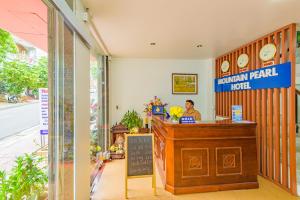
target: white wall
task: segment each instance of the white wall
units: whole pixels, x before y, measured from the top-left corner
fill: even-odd
[[[195,103],[195,108],[200,111],[204,120],[213,119],[214,113],[214,94],[213,85],[214,63],[213,59],[201,60],[151,59],[131,59],[113,58],[110,64],[109,72],[110,78],[109,85],[110,83],[110,124],[112,125],[120,121],[125,112],[128,110],[134,109],[143,115],[144,104],[146,103],[156,95],[157,96],[170,105],[179,105],[183,107],[186,99],[192,99]],[[198,91],[198,95],[172,95],[172,81],[171,77],[172,73],[197,73],[199,86]],[[117,111],[116,106],[120,107]]]

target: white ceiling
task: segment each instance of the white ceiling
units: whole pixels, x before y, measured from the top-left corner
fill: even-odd
[[[300,22],[300,0],[83,0],[85,6],[89,9],[92,19],[106,46],[110,54],[115,57],[146,58],[165,58],[188,59],[203,59],[217,56],[242,45],[279,28],[294,22]],[[150,42],[155,42],[156,46],[149,46]],[[203,48],[197,48],[196,44],[202,44]]]

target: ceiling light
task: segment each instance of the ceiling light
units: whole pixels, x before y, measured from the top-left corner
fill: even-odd
[[[201,44],[199,44],[195,47],[200,48],[204,46]]]
[[[150,45],[155,46],[157,44],[155,42],[151,42]]]

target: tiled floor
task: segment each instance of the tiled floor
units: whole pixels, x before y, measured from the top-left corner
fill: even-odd
[[[277,186],[266,180],[260,177],[259,178],[259,182],[260,186],[259,189],[243,190],[226,191],[205,193],[191,194],[187,195],[179,195],[175,196],[168,192],[164,190],[159,175],[157,178],[157,196],[153,196],[151,186],[151,178],[141,179],[130,179],[129,182],[129,192],[128,190],[129,199],[136,200],[153,200],[151,199],[159,200],[157,199],[166,200],[200,200],[300,200],[300,198],[295,197],[291,195]],[[98,183],[97,190],[93,196],[93,200],[119,200],[124,199],[124,172],[125,160],[114,160],[113,162],[106,164],[104,171],[99,184]]]

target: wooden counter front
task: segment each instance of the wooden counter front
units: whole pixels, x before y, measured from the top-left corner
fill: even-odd
[[[176,124],[154,117],[152,123],[152,127],[155,137],[155,154],[157,166],[164,185],[166,190],[174,194],[192,193],[224,190],[258,188],[257,175],[257,162],[256,139],[256,123],[234,123],[228,120],[205,122],[194,124]]]

